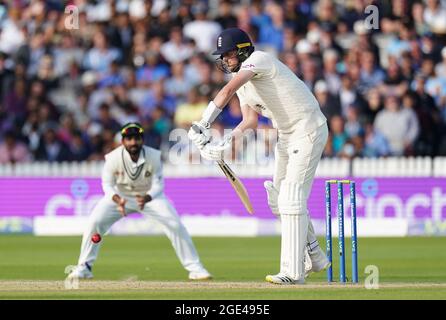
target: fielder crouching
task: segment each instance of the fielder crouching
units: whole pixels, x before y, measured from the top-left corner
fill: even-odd
[[[105,156],[105,163],[102,174],[102,185],[105,195],[95,206],[89,219],[88,225],[83,235],[80,255],[77,267],[70,273],[69,278],[93,278],[92,267],[96,259],[102,242],[101,238],[110,228],[116,222],[129,213],[138,212],[153,218],[162,225],[165,233],[171,242],[182,265],[189,273],[189,280],[203,280],[210,279],[211,275],[202,265],[191,238],[178,216],[175,209],[164,195],[164,185],[162,173],[161,152],[157,150],[143,145],[143,135],[144,131],[139,123],[131,123],[124,126],[121,131],[123,144]]]

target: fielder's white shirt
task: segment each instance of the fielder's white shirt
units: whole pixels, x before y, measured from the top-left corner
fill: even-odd
[[[142,147],[137,163],[133,162],[129,154],[122,145],[105,155],[105,164],[102,173],[102,187],[106,197],[111,199],[115,193],[122,197],[128,197],[133,198],[137,195],[142,195],[149,194],[153,199],[163,193],[164,183],[162,172],[161,151],[145,146]]]
[[[241,106],[248,105],[262,115],[272,120],[273,126],[278,129],[279,133],[284,133],[299,132],[299,136],[303,136],[314,131],[320,126],[326,122],[326,118],[322,113],[316,99],[304,82],[299,79],[288,67],[270,54],[262,51],[255,51],[241,64],[240,71],[247,70],[254,72],[255,76],[237,91],[237,95],[240,101]]]

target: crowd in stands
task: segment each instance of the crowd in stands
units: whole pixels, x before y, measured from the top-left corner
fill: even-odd
[[[145,144],[159,148],[170,146],[169,134],[174,127],[188,129],[193,121],[200,119],[203,110],[229,78],[214,66],[214,57],[210,55],[216,44],[217,35],[225,28],[238,27],[249,33],[257,50],[265,50],[281,59],[314,93],[329,123],[330,135],[323,157],[438,156],[446,153],[446,0],[345,1],[335,0],[234,1],[196,0],[175,1],[155,0],[77,0],[69,1],[15,0],[0,2],[0,163],[13,163],[25,161],[72,161],[99,160],[120,143],[116,134],[121,126],[131,121],[139,121],[145,126]],[[233,128],[242,119],[238,99],[234,97],[215,124],[222,128]],[[261,128],[272,128],[269,119],[260,118]]]

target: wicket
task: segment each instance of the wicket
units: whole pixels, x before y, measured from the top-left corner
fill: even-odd
[[[343,184],[349,184],[350,188],[351,225],[352,269],[352,283],[358,283],[358,270],[357,247],[357,237],[356,214],[356,203],[355,182],[351,180],[326,180],[325,185],[326,225],[326,248],[327,256],[331,264],[327,271],[327,282],[333,282],[332,253],[332,238],[331,189],[331,184],[337,184],[337,199],[338,197],[337,217],[339,229],[338,234],[338,238],[339,254],[340,258],[339,262],[340,266],[340,282],[344,283],[348,280],[346,279],[345,256],[344,222]]]

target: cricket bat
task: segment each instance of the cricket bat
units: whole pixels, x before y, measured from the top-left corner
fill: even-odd
[[[253,208],[246,189],[241,181],[235,174],[229,166],[222,160],[216,162],[217,163],[229,181],[247,210],[251,215],[253,212]],[[192,125],[192,129],[197,133],[201,133],[201,130],[196,125]]]
[[[253,214],[253,209],[249,196],[245,187],[241,181],[235,174],[229,166],[222,160],[218,161],[217,162],[217,163],[229,181],[247,210],[250,214]]]

